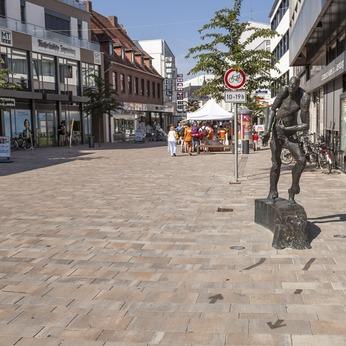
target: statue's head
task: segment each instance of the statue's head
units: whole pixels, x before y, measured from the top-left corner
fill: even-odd
[[[296,76],[292,77],[291,78],[289,81],[288,88],[289,93],[295,93],[299,90],[300,82],[300,78]]]

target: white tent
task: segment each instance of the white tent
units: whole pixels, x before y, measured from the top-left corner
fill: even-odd
[[[211,99],[205,103],[201,108],[194,112],[187,113],[187,120],[196,120],[200,121],[207,120],[229,120],[233,118],[233,114],[225,110],[220,106],[218,105],[214,99]]]

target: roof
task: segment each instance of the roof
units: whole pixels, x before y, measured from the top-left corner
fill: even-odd
[[[233,114],[225,110],[220,106],[217,103],[214,99],[211,99],[196,111],[191,113],[187,113],[187,119],[190,120],[228,120],[232,118]]]
[[[111,20],[97,12],[92,10],[91,13],[91,25],[93,37],[99,42],[105,42],[112,41],[114,46],[123,47],[127,51],[133,51],[137,55],[142,55],[144,59],[148,59],[152,60],[151,56],[142,49],[140,49],[128,35],[125,30],[120,24],[112,22]],[[112,56],[107,53],[109,52],[104,52],[108,59],[115,62],[129,67],[136,68],[142,71],[150,73],[157,76],[161,78],[161,76],[153,67],[149,67],[144,64],[138,64],[136,61],[132,62],[125,57],[124,59],[116,55]]]

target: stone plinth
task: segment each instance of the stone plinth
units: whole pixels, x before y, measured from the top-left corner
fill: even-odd
[[[311,248],[309,241],[307,225],[307,216],[303,207],[298,204],[290,204],[288,200],[280,198],[277,198],[274,203],[265,199],[255,199],[255,222],[271,230],[274,234],[272,246],[277,249],[291,248],[296,249],[306,249]]]

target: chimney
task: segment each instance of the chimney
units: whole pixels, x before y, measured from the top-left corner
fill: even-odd
[[[116,27],[118,24],[118,18],[115,16],[108,16],[108,20],[112,23],[112,25]]]
[[[92,12],[92,1],[85,1],[85,10],[90,13]]]

